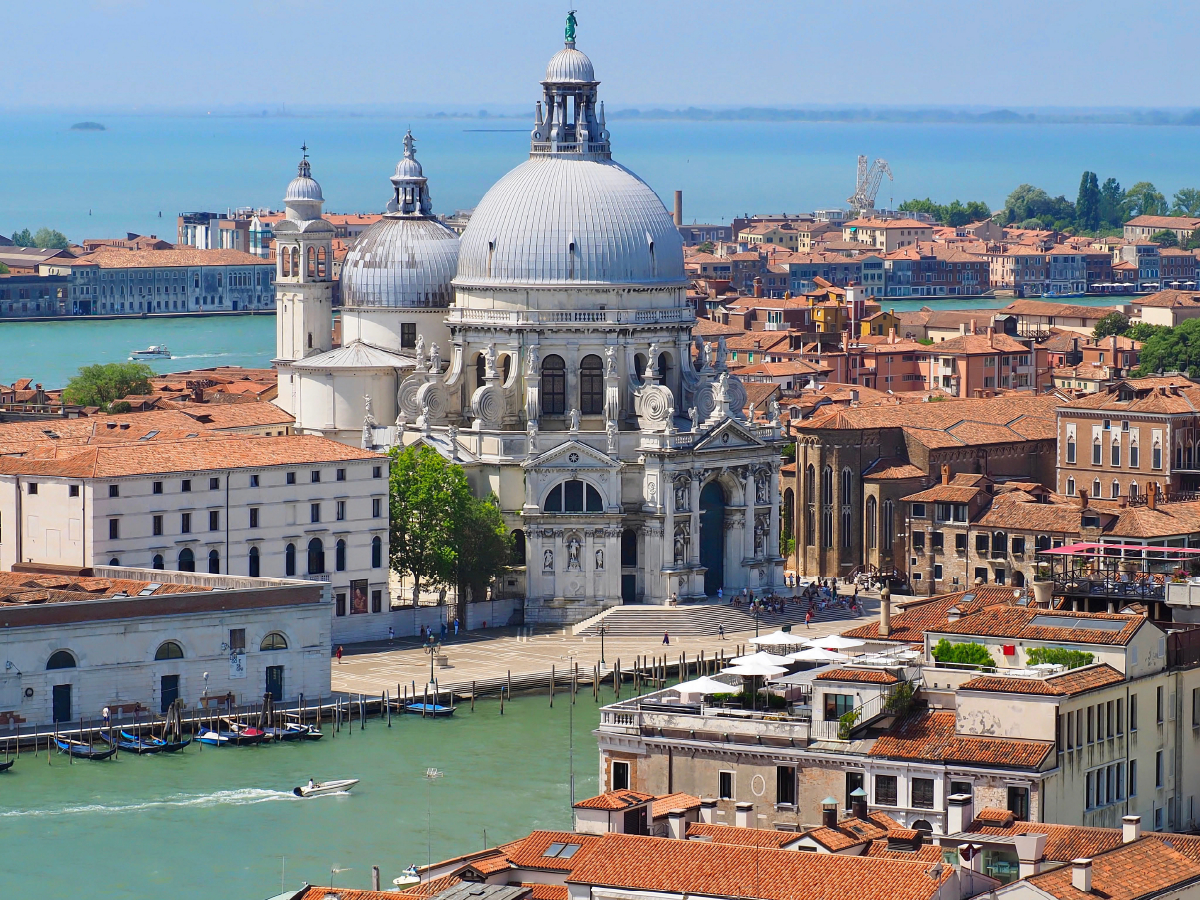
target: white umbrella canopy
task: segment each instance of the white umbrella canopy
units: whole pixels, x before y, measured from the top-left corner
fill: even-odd
[[[786,664],[790,661],[787,655],[778,655],[763,651],[760,651],[755,653],[735,658],[730,661],[735,665],[755,665],[759,664],[777,666]]]
[[[748,642],[760,646],[793,646],[802,645],[803,641],[796,635],[787,633],[781,631],[777,631],[772,633],[748,639]]]
[[[785,667],[757,663],[759,664],[745,664],[732,666],[722,670],[721,674],[730,674],[751,677],[773,677],[788,672]]]
[[[738,693],[741,689],[740,685],[723,682],[710,677],[705,676],[675,685],[671,690],[677,691],[681,694],[702,694],[706,695],[728,693]]]
[[[865,642],[861,640],[853,639],[834,634],[826,636],[822,638],[815,638],[804,643],[805,647],[818,647],[826,649],[837,650],[850,649],[864,646]]]
[[[811,647],[791,655],[787,658],[793,662],[831,662],[847,660],[849,657],[844,654],[839,653],[820,647]]]

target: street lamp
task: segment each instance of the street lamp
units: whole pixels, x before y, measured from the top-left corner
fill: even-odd
[[[605,625],[601,624],[597,629],[601,639],[601,665],[605,665],[604,641],[604,637],[607,631]]]
[[[434,673],[434,669],[435,659],[440,649],[440,642],[431,633],[428,645],[423,648],[425,653],[430,656],[430,665],[431,665],[429,682],[432,684],[435,678]]]

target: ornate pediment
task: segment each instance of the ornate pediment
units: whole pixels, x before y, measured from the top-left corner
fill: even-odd
[[[703,435],[692,447],[695,452],[763,447],[766,446],[748,427],[734,419],[727,418]]]
[[[550,469],[573,470],[593,469],[616,470],[621,467],[621,463],[612,459],[603,453],[577,440],[569,440],[523,463],[525,470],[538,469]]]

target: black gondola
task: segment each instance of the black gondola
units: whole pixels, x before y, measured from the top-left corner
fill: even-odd
[[[67,753],[76,758],[100,761],[109,759],[116,753],[118,748],[114,746],[104,749],[98,749],[89,743],[56,737],[55,743],[60,752]]]
[[[0,762],[0,773],[11,769],[15,762],[15,759]]]

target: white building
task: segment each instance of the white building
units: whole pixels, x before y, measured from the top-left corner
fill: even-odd
[[[4,666],[0,668],[0,721],[38,727],[98,719],[106,706],[118,724],[161,714],[178,698],[187,706],[255,703],[267,693],[287,704],[302,696],[313,701],[330,695],[328,599],[319,585],[296,580],[236,577],[96,566],[87,577],[68,577],[27,566],[25,571],[0,573],[0,605],[5,619]]]
[[[480,201],[459,241],[431,219],[426,181],[407,141],[388,215],[362,235],[348,256],[341,280],[349,308],[342,328],[347,345],[332,354],[299,354],[281,342],[279,359],[300,360],[280,367],[281,396],[292,390],[298,430],[350,439],[356,432],[372,448],[424,442],[465,467],[476,492],[495,492],[528,566],[524,586],[526,621],[575,621],[618,602],[662,603],[739,588],[768,589],[783,583],[778,538],[779,424],[774,413],[767,424],[747,422],[745,388],[727,369],[724,347],[693,346],[680,234],[658,196],[638,177],[613,160],[592,63],[571,41],[549,61],[527,160],[499,181]],[[296,330],[302,314],[280,276],[281,336]]]
[[[168,440],[151,436],[137,441],[72,445],[0,458],[0,570],[21,563],[83,568],[102,565],[247,576],[301,578],[330,586],[333,641],[339,643],[383,637],[391,621],[388,581],[388,464],[380,455],[313,436],[255,437],[210,436]]]

